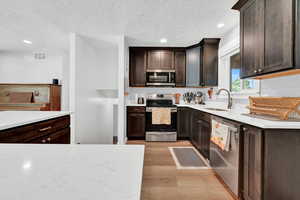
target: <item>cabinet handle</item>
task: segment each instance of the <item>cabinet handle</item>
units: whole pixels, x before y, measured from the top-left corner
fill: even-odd
[[[47,141],[50,142],[51,140],[50,136],[48,139],[47,137]]]
[[[244,127],[243,130],[245,133],[248,129]]]
[[[52,126],[50,126],[43,128],[39,129],[40,132],[43,132],[48,130],[52,128]]]
[[[264,70],[260,68],[259,70],[258,68],[258,72],[262,72]]]
[[[254,70],[254,73],[257,73],[257,70]]]
[[[46,140],[44,139],[43,138],[42,143],[46,143]]]

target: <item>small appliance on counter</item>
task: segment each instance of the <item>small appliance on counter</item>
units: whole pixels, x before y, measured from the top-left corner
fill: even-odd
[[[137,104],[144,104],[145,103],[144,98],[145,97],[138,97],[137,102]]]
[[[204,94],[202,92],[198,91],[195,95],[195,104],[203,104],[201,105],[205,104],[204,101]]]

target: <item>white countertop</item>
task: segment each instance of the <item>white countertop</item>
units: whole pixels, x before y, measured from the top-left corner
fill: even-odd
[[[0,111],[0,130],[8,129],[11,128],[28,124],[46,120],[68,115],[70,114],[70,112],[64,111]]]
[[[256,118],[244,115],[237,110],[221,111],[215,111],[204,109],[207,108],[220,108],[217,106],[213,106],[213,104],[207,105],[203,105],[183,104],[179,104],[178,107],[188,107],[202,111],[211,114],[218,116],[236,121],[254,126],[265,129],[300,129],[300,122],[284,121],[276,121],[261,119]]]
[[[0,147],[0,199],[11,200],[101,200],[139,200],[141,190],[144,154],[144,146],[138,145],[50,145],[44,144],[40,145],[26,144],[1,144]]]
[[[126,105],[129,106],[146,106],[146,104],[140,104],[134,103],[130,103]]]

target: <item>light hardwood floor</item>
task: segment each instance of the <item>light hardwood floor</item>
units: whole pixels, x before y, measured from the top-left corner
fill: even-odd
[[[190,142],[186,141],[181,141],[174,143],[168,143],[152,142],[152,143],[141,141],[129,141],[128,144],[144,144],[145,148],[144,169],[143,173],[142,196],[141,200],[234,200],[224,187],[218,180],[210,169],[192,170],[177,170],[175,163],[169,151],[168,147],[181,146],[191,146]]]

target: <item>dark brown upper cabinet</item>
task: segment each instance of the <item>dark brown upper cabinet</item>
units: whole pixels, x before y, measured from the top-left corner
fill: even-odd
[[[186,80],[187,86],[191,87],[206,86],[218,86],[218,51],[220,39],[218,38],[205,38],[198,44],[188,47],[186,51],[187,60],[186,71]]]
[[[204,39],[200,42],[201,48],[201,52],[200,65],[201,63],[200,72],[200,76],[201,86],[218,86],[218,52],[220,39],[216,38],[217,39]]]
[[[299,20],[300,20],[299,5],[296,0],[241,0],[232,8],[235,9],[240,10],[241,46],[241,78],[255,77],[262,78],[268,78],[276,76],[291,74],[300,73],[299,38],[300,29]]]
[[[186,54],[184,50],[180,51],[175,51],[174,54],[174,62],[176,77],[175,75],[176,81],[176,86],[179,87],[184,87],[186,84]]]
[[[143,87],[145,86],[146,78],[146,69],[147,55],[147,51],[144,49],[138,49],[130,48],[130,55],[129,78],[129,85],[132,87]]]
[[[152,70],[165,70],[174,69],[174,52],[171,50],[150,50],[148,51],[147,60],[147,69]]]

